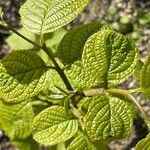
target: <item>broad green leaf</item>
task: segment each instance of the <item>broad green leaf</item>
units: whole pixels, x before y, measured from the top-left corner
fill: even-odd
[[[146,97],[147,95],[150,99],[150,54],[146,62],[145,63],[141,73],[141,87],[144,93],[145,95],[146,93]]]
[[[87,134],[92,141],[99,140],[103,141],[104,140],[110,140],[115,139],[122,138],[126,136],[131,132],[131,128],[133,120],[134,114],[134,110],[131,104],[127,98],[123,96],[119,95],[105,95],[103,96],[96,96],[92,98],[91,97],[91,102],[89,106],[88,111],[84,119],[85,123],[85,129],[87,133]]]
[[[53,106],[46,109],[36,116],[34,120],[33,127],[33,138],[38,142],[45,145],[54,145],[58,143],[63,142],[67,140],[73,136],[76,132],[78,128],[78,123],[77,121],[71,113],[66,113],[65,108],[58,106]]]
[[[13,141],[13,145],[14,144],[16,148],[19,148],[19,150],[39,150],[40,148],[39,149],[39,144],[36,142],[30,137],[29,138],[21,140],[17,140]]]
[[[8,102],[18,102],[32,97],[39,93],[40,90],[42,89],[46,82],[47,78],[47,68],[46,66],[40,57],[35,54],[31,51],[24,50],[20,51],[15,51],[9,54],[3,59],[0,62],[0,98],[1,98]]]
[[[24,26],[29,30],[35,33],[39,33],[37,34],[44,33],[53,32],[53,31],[58,29],[67,24],[77,17],[89,3],[89,0],[27,0],[23,5],[20,10],[21,19],[23,26]]]
[[[103,87],[108,85],[115,84],[119,83],[125,80],[130,76],[131,76],[136,69],[136,65],[139,61],[139,57],[136,46],[134,44],[131,40],[124,36],[114,31],[113,31],[106,27],[105,27],[101,29],[102,30],[89,37],[89,38],[85,44],[81,60],[76,61],[71,65],[66,68],[66,73],[68,76],[74,87],[80,89],[87,89],[95,87]]]
[[[14,33],[11,33],[13,34],[6,39],[7,44],[12,48],[10,49],[17,50],[27,50],[32,49],[34,48],[33,44],[30,43],[26,41]],[[35,35],[24,28],[22,28],[18,30],[18,32],[26,37],[32,41],[37,42],[36,36]]]
[[[57,53],[56,54],[59,59],[65,64],[69,64],[72,63],[77,60],[81,58],[84,45],[88,38],[93,34],[97,32],[101,29],[102,26],[103,25],[98,22],[94,23],[93,23],[85,25],[80,26],[69,31],[63,38],[60,43],[58,47]]]
[[[121,82],[125,80],[130,76],[131,76],[135,69],[137,63],[139,59],[136,45],[128,38],[124,36],[123,35],[109,29],[105,29],[96,33],[89,38],[84,47],[82,58],[82,62],[83,68],[85,68],[87,74],[89,74],[89,78],[92,78],[94,82],[93,83],[94,86],[98,86],[102,84],[103,83],[106,87],[108,83],[111,84],[116,84]]]
[[[77,136],[71,143],[67,149],[68,150],[98,150],[95,145],[91,142],[87,136],[83,134],[81,134]]]
[[[150,148],[150,134],[148,134],[146,138],[143,139],[139,142],[138,143],[136,146],[136,150],[149,150]]]
[[[34,117],[34,115],[32,107],[31,102],[28,101],[22,102],[18,104],[8,104],[1,101],[0,102],[0,128],[6,131],[6,132],[11,139],[24,139],[30,135],[32,131],[32,125]]]

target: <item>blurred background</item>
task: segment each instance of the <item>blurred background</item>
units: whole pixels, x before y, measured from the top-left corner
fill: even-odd
[[[150,0],[92,0],[88,6],[83,13],[78,16],[75,20],[65,27],[66,29],[70,29],[81,24],[84,24],[96,21],[98,21],[108,25],[113,29],[120,32],[125,35],[130,36],[136,43],[139,49],[141,60],[144,61],[148,55],[150,51]],[[148,130],[140,116],[134,121],[134,133],[128,138],[112,142],[109,146],[109,150],[134,150],[135,145],[138,141],[146,136],[148,132]],[[5,20],[12,26],[18,29],[21,27],[20,21],[20,17],[18,13],[21,4],[25,2],[25,0],[0,0],[0,12],[2,11]],[[3,58],[7,52],[11,50],[10,43],[8,38],[12,33],[0,27],[0,58]],[[0,150],[15,150],[15,149],[9,140],[9,138],[2,130],[0,133]],[[137,99],[140,103],[150,118],[150,103],[145,98],[140,95],[135,95]],[[138,84],[136,80],[132,78],[120,85],[124,88],[131,88]],[[43,150],[45,149],[47,148],[43,148]]]

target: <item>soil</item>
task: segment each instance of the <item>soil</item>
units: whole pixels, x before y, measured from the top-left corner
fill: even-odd
[[[76,19],[68,25],[67,24],[66,28],[69,29],[80,24],[87,23],[94,21],[100,21],[101,19],[105,19],[106,14],[107,16],[107,11],[110,4],[110,3],[114,3],[118,8],[119,12],[118,13],[122,15],[130,14],[134,17],[136,16],[138,11],[145,8],[148,9],[150,8],[150,1],[146,0],[92,0],[89,5],[81,15]],[[127,138],[120,140],[115,141],[110,144],[109,145],[109,149],[112,150],[132,150],[136,149],[134,148],[137,142],[141,139],[145,137],[148,133],[149,132],[141,117],[137,115],[137,119],[134,120],[134,127],[132,135]],[[2,5],[4,14],[4,18],[8,23],[17,28],[21,26],[19,22],[20,18],[18,12],[19,7],[20,9],[20,5],[26,0],[0,0],[0,5]],[[146,59],[145,58],[150,51],[149,49],[148,51],[148,45],[150,45],[150,34],[148,33],[143,32],[138,42],[138,45],[142,59]],[[5,42],[5,38],[11,34],[10,32],[3,29],[0,29],[0,58],[1,58],[9,51],[9,47],[8,46]],[[0,150],[14,150],[14,148],[9,141],[9,139],[4,132],[0,132]],[[140,103],[145,111],[148,115],[150,118],[150,103],[144,98],[140,95],[135,95],[137,99]],[[136,83],[137,85],[137,81],[132,78],[121,85],[124,88],[132,88]]]

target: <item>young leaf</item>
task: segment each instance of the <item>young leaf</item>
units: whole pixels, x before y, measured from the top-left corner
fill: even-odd
[[[67,149],[68,150],[98,150],[94,144],[90,141],[91,140],[87,138],[89,137],[85,136],[87,135],[81,134],[77,136],[71,143]]]
[[[0,61],[0,97],[8,102],[18,102],[28,98],[30,98],[34,96],[42,89],[46,82],[47,78],[47,70],[46,66],[40,57],[35,54],[31,51],[23,50],[21,51],[15,51],[7,55],[4,59]]]
[[[150,77],[150,54],[146,62],[145,63],[141,73],[141,88],[143,89],[144,95],[145,93],[147,97],[148,96],[150,99],[150,79],[149,81]]]
[[[58,143],[63,142],[67,140],[73,136],[76,132],[78,128],[78,123],[77,121],[71,113],[67,114],[64,108],[59,106],[53,106],[47,109],[46,109],[36,116],[34,120],[33,127],[33,138],[38,142],[45,145],[54,145]]]
[[[92,78],[96,81],[92,83],[94,84],[92,85],[97,86],[103,83],[107,87],[107,83],[114,84],[120,83],[126,79],[130,76],[131,76],[134,71],[139,58],[138,59],[138,54],[136,46],[131,40],[124,36],[114,31],[108,29],[104,29],[104,30],[99,31],[89,38],[84,47],[82,58],[83,69],[84,67],[86,71],[86,73],[90,75],[90,78]]]
[[[24,139],[30,135],[32,130],[32,125],[34,117],[34,114],[32,108],[31,102],[28,101],[22,102],[18,104],[11,104],[3,103],[1,100],[0,103],[0,128],[1,128],[6,131],[6,132],[12,140],[13,139]]]
[[[87,134],[92,141],[97,140],[102,140],[100,141],[106,140],[110,140],[115,139],[122,138],[126,136],[130,133],[133,119],[134,115],[134,110],[131,105],[131,104],[128,100],[128,99],[123,96],[119,95],[105,95],[103,96],[98,96],[91,98],[91,102],[89,106],[88,111],[84,119],[85,123],[85,127]]]
[[[97,32],[101,29],[102,26],[103,25],[98,22],[94,23],[93,23],[85,25],[80,26],[69,31],[63,38],[60,43],[58,47],[57,53],[56,54],[59,59],[65,64],[70,64],[77,60],[81,58],[84,45],[88,38],[93,34]]]
[[[23,26],[24,26],[29,30],[33,32],[38,34],[52,32],[65,25],[72,21],[78,14],[80,14],[87,5],[89,1],[90,0],[37,0],[27,0],[23,5],[20,10],[21,19]]]
[[[138,142],[138,144],[136,146],[136,150],[149,150],[150,146],[150,134],[148,134],[147,137]]]
[[[10,49],[17,50],[26,50],[33,49],[34,47],[32,44],[26,41],[14,33],[11,33],[13,34],[6,39],[7,44],[12,48]],[[37,41],[37,40],[35,35],[24,28],[22,28],[18,30],[18,32],[26,37],[27,37],[32,41],[38,42]]]

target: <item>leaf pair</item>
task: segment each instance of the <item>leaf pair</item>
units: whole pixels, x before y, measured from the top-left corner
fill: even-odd
[[[96,149],[95,144],[92,144],[93,142],[98,141],[102,142],[116,139],[124,137],[130,133],[133,119],[135,114],[134,110],[129,101],[125,96],[120,95],[108,94],[101,96],[97,96],[90,98],[88,98],[90,102],[87,113],[83,119],[85,127],[85,131],[87,135],[83,135],[75,136],[76,137],[72,142],[68,148],[69,149],[81,149],[84,147],[88,149]],[[61,142],[64,142],[74,136],[77,131],[78,129],[78,122],[76,118],[70,112],[67,114],[64,107],[56,106],[51,107],[44,110],[39,114],[35,117],[33,125],[33,138],[37,141],[42,144],[51,145],[57,144]]]

